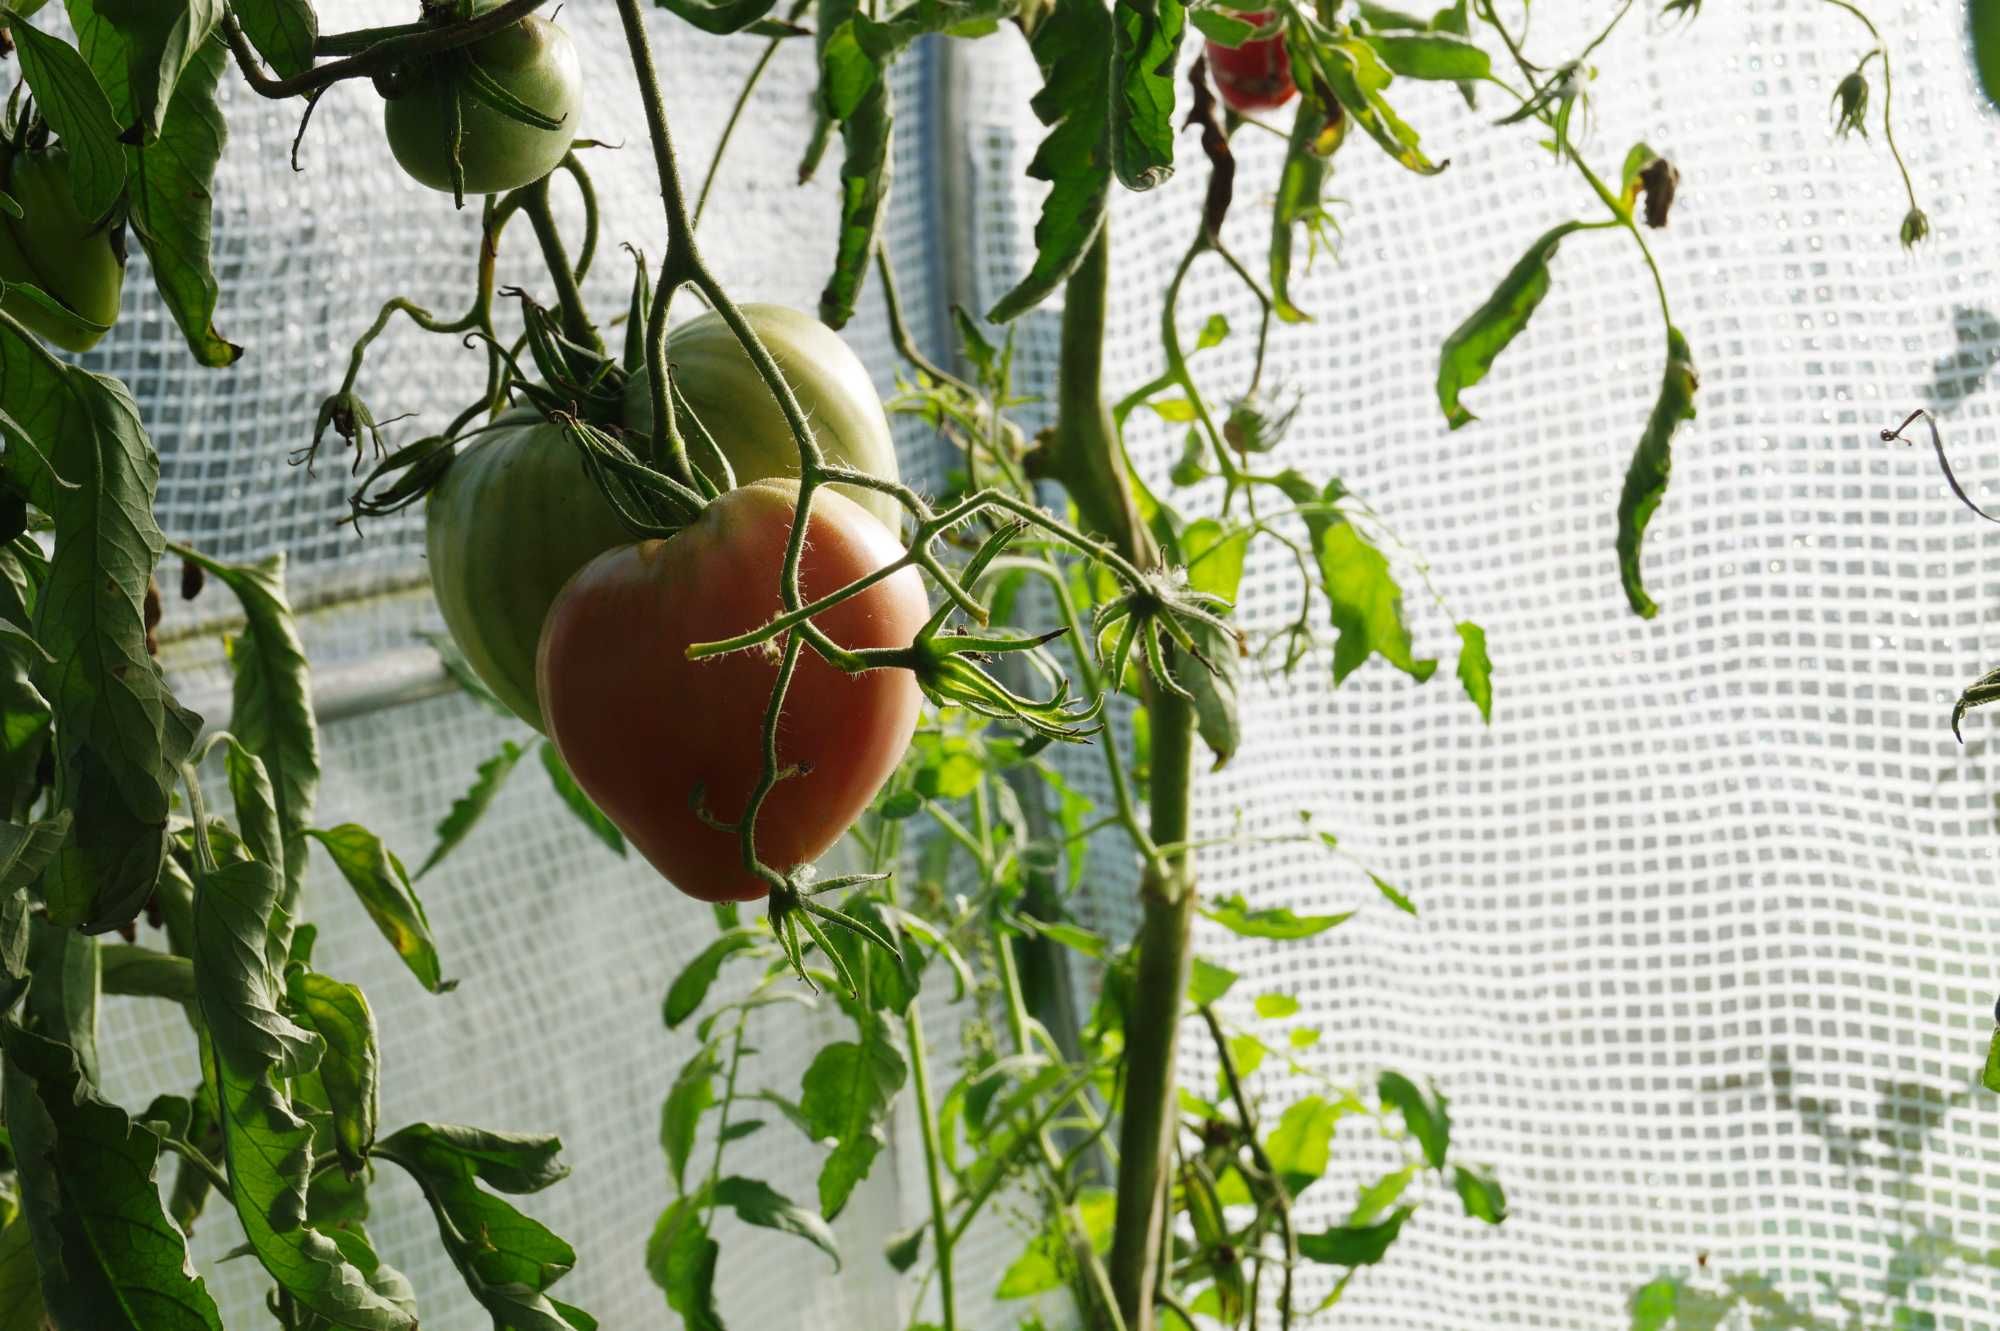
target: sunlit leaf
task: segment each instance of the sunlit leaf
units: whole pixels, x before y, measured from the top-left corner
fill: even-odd
[[[725,1176],[716,1182],[712,1194],[718,1204],[730,1207],[745,1223],[795,1235],[814,1245],[832,1259],[836,1270],[841,1266],[837,1243],[830,1229],[821,1217],[799,1207],[762,1180],[736,1176]]]
[[[1432,1086],[1419,1084],[1399,1072],[1387,1071],[1379,1078],[1378,1089],[1385,1106],[1392,1106],[1400,1112],[1411,1135],[1418,1140],[1431,1167],[1443,1169],[1451,1135],[1447,1099]]]
[[[1468,1216],[1492,1224],[1502,1223],[1507,1215],[1507,1204],[1504,1189],[1490,1171],[1466,1166],[1457,1166],[1454,1170],[1454,1184]]]
[[[663,1006],[663,1019],[669,1029],[674,1028],[698,1010],[718,975],[722,965],[729,957],[758,947],[759,935],[752,929],[736,929],[727,932],[713,941],[685,966],[670,985]]]
[[[1619,502],[1617,546],[1621,577],[1632,610],[1643,618],[1653,618],[1659,609],[1644,588],[1640,561],[1641,545],[1649,522],[1664,496],[1672,465],[1671,441],[1680,424],[1695,417],[1694,396],[1699,383],[1688,344],[1678,329],[1667,329],[1667,358],[1661,389],[1640,442],[1629,465]]]
[[[1437,400],[1453,430],[1478,419],[1459,399],[1463,391],[1481,382],[1498,356],[1525,327],[1551,286],[1550,263],[1564,238],[1585,226],[1579,222],[1565,222],[1542,234],[1502,279],[1487,300],[1450,334],[1443,344],[1437,380]]]
[[[417,1123],[381,1141],[376,1154],[401,1166],[418,1182],[437,1219],[440,1238],[467,1287],[499,1326],[514,1331],[595,1331],[595,1320],[549,1298],[546,1292],[575,1265],[575,1252],[567,1242],[479,1183],[508,1192],[534,1191],[565,1176],[568,1171],[555,1160],[560,1143],[549,1137],[524,1137]]]
[[[479,765],[473,785],[455,801],[436,829],[437,842],[417,872],[416,877],[421,878],[464,840],[485,813],[524,753],[522,746],[511,740],[503,742],[500,751]]]
[[[1171,177],[1176,126],[1174,120],[1177,61],[1187,19],[1183,0],[1120,0],[1112,8],[1113,34],[1111,116],[1111,144],[1114,169],[1121,183],[1131,190],[1149,190]]]
[[[1205,1007],[1219,1000],[1240,978],[1236,972],[1210,962],[1199,956],[1192,958],[1187,992],[1188,1002],[1197,1007]]]
[[[384,937],[426,989],[439,994],[455,987],[456,981],[443,979],[438,953],[421,903],[399,858],[365,827],[345,823],[329,830],[309,829],[308,835],[322,843]]]
[[[1075,270],[1098,232],[1106,207],[1111,176],[1109,133],[1112,70],[1106,56],[1112,41],[1110,14],[1100,0],[1055,0],[1036,28],[1030,45],[1043,76],[1043,86],[1029,103],[1040,121],[1051,129],[1027,167],[1029,176],[1052,184],[1034,230],[1036,257],[1027,275],[990,310],[988,319],[1005,324],[1040,303]]]
[[[541,760],[553,787],[571,813],[608,848],[622,857],[627,854],[624,839],[618,828],[590,799],[577,783],[552,742],[545,740],[539,746]]]
[[[886,1142],[882,1126],[893,1095],[905,1079],[905,1063],[877,1022],[865,1025],[861,1042],[839,1042],[822,1047],[803,1076],[799,1107],[815,1139],[832,1139],[835,1147],[822,1166],[818,1182],[821,1214],[830,1220],[838,1215]]]
[[[1202,915],[1238,936],[1279,940],[1293,940],[1311,937],[1336,927],[1351,917],[1353,911],[1335,914],[1299,916],[1286,907],[1252,909],[1239,894],[1213,899],[1200,907]]]
[[[1475,704],[1484,720],[1490,724],[1492,712],[1491,660],[1487,652],[1485,631],[1473,621],[1462,621],[1455,627],[1462,644],[1458,667],[1458,675],[1468,696]]]
[[[1332,1265],[1353,1266],[1371,1265],[1380,1262],[1396,1239],[1404,1222],[1414,1209],[1411,1205],[1396,1209],[1387,1219],[1369,1225],[1336,1227],[1315,1233],[1299,1233],[1297,1240],[1299,1252],[1308,1259]]]

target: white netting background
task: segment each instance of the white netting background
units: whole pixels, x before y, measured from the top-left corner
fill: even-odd
[[[1898,127],[1936,234],[1912,259],[1892,239],[1904,205],[1880,137],[1837,145],[1828,133],[1831,90],[1868,42],[1848,15],[1810,0],[1710,4],[1691,30],[1631,29],[1605,48],[1593,159],[1610,167],[1643,138],[1683,168],[1673,227],[1652,237],[1704,382],[1646,558],[1662,618],[1642,624],[1623,607],[1611,547],[1616,488],[1659,379],[1660,337],[1644,272],[1620,235],[1573,236],[1534,327],[1469,397],[1482,422],[1447,433],[1431,391],[1438,343],[1542,229],[1594,205],[1522,132],[1399,84],[1399,106],[1452,168],[1431,182],[1404,175],[1358,136],[1339,156],[1334,191],[1348,200],[1343,264],[1318,263],[1296,294],[1320,322],[1277,336],[1277,369],[1309,390],[1282,461],[1348,480],[1425,556],[1455,612],[1485,624],[1497,669],[1490,731],[1450,684],[1452,625],[1402,568],[1422,648],[1444,658],[1443,678],[1420,689],[1375,663],[1330,693],[1322,663],[1248,690],[1242,755],[1199,785],[1201,834],[1284,824],[1305,808],[1420,901],[1415,921],[1373,903],[1366,884],[1320,855],[1267,846],[1204,853],[1204,888],[1298,908],[1367,907],[1348,925],[1307,945],[1249,945],[1204,929],[1203,953],[1243,974],[1232,1001],[1284,990],[1325,1033],[1309,1064],[1339,1083],[1391,1066],[1439,1080],[1468,1153],[1498,1166],[1514,1215],[1496,1232],[1431,1206],[1325,1322],[1367,1328],[1622,1327],[1628,1292],[1659,1274],[1767,1274],[1803,1303],[1823,1281],[1867,1304],[1869,1326],[2000,1327],[2000,1292],[1980,1256],[2000,1245],[2000,1120],[1968,1087],[2000,971],[1989,955],[1994,779],[1986,744],[1954,745],[1943,720],[1960,684],[2000,660],[2000,557],[1922,457],[1874,438],[1918,404],[1938,407],[1963,475],[1996,475],[2000,443],[1985,376],[2000,348],[1999,124],[1970,87],[1959,4],[1891,3],[1877,15],[1897,61]],[[371,94],[349,84],[326,99],[297,177],[282,163],[293,114],[235,94],[217,221],[222,330],[251,349],[230,372],[194,369],[136,269],[125,320],[94,362],[131,382],[163,454],[162,525],[229,558],[286,550],[298,600],[341,594],[306,626],[316,664],[363,679],[413,670],[412,630],[432,624],[414,517],[371,525],[365,544],[332,527],[348,482],[329,459],[316,482],[284,465],[381,298],[400,290],[443,312],[465,287],[477,220],[403,180],[381,146]],[[639,1256],[669,1184],[649,1153],[662,1094],[689,1045],[658,1027],[660,988],[712,926],[643,871],[596,853],[525,765],[481,831],[422,886],[457,993],[430,999],[401,972],[337,883],[315,880],[323,965],[367,988],[383,1025],[386,1123],[421,1116],[564,1134],[576,1176],[527,1203],[584,1255],[561,1292],[616,1328],[666,1320]],[[905,62],[893,243],[918,334],[935,353],[946,290],[982,308],[1023,270],[1040,189],[1021,175],[1041,131],[1022,110],[1032,67],[1009,36],[955,49],[944,72],[959,122],[925,116],[937,51]],[[831,186],[791,187],[811,61],[801,42],[782,52],[727,167],[703,237],[733,292],[811,307],[831,251]],[[331,725],[321,818],[369,822],[409,858],[507,730],[459,698],[442,698]],[[914,1139],[902,1133],[845,1218],[843,1274],[806,1249],[724,1243],[724,1310],[734,1327],[890,1327],[900,1300],[875,1247],[918,1213]],[[593,306],[621,310],[628,271],[617,240],[659,247],[639,118],[609,6],[566,7],[601,101],[584,130],[628,143],[594,167],[606,214]],[[1110,388],[1119,392],[1158,371],[1156,292],[1192,234],[1202,173],[1189,136],[1181,176],[1156,196],[1117,199]],[[662,17],[654,23],[683,157],[697,174],[758,44],[700,39]],[[438,427],[476,386],[477,358],[399,325],[360,385],[380,415],[421,411],[396,437]],[[373,1228],[439,1329],[480,1326],[403,1182],[384,1175]],[[104,1062],[130,1105],[191,1069],[177,1015],[122,1001],[108,1006]],[[1239,331],[1197,364],[1215,394],[1241,380],[1253,310],[1211,261],[1187,285],[1186,328],[1223,309]],[[1278,143],[1243,133],[1232,241],[1261,256]],[[1307,1194],[1302,1224],[1334,1224],[1381,1152],[1342,1128],[1333,1176]],[[1245,578],[1245,620],[1272,627],[1291,610],[1286,567],[1260,559]],[[774,1130],[756,1139],[774,1183],[809,1198],[813,1153]],[[1050,383],[1053,310],[1024,322],[1020,357],[1031,389]],[[1127,920],[1122,867],[1094,855],[1086,913]],[[1608,6],[1536,5],[1539,50],[1570,50],[1563,33]],[[208,1266],[247,1326],[261,1281],[250,1263]],[[850,336],[887,385],[892,363],[873,299]],[[1135,415],[1134,456],[1159,478],[1178,438]],[[970,206],[941,222],[939,164],[966,172]],[[193,685],[216,679],[212,639],[177,649]],[[812,1027],[760,1045],[775,1070],[820,1038]],[[995,1233],[960,1282],[980,1290],[1009,1250]],[[1312,1087],[1262,1074],[1273,1108]],[[934,477],[935,456],[911,434],[905,467]],[[394,17],[375,3],[342,7],[342,26]],[[197,1235],[206,1258],[229,1246],[226,1220]],[[1215,1075],[1190,1042],[1189,1081]],[[953,288],[950,241],[971,258]]]

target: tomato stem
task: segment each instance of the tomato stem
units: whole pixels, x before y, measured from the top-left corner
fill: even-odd
[[[523,206],[533,228],[556,292],[565,334],[573,341],[602,352],[604,345],[586,310],[578,280],[556,225],[549,199],[549,175],[524,188]]]
[[[318,92],[340,81],[382,74],[409,60],[466,46],[531,14],[549,0],[508,0],[495,8],[470,19],[442,25],[421,24],[387,29],[366,29],[321,39],[319,50],[361,45],[356,53],[310,69],[290,78],[273,78],[264,69],[233,12],[225,11],[220,27],[246,81],[261,97],[283,99]]]

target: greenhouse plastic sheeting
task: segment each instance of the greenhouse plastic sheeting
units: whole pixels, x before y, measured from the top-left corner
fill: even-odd
[[[1273,370],[1306,393],[1282,457],[1310,475],[1338,474],[1390,528],[1420,650],[1445,664],[1424,687],[1375,663],[1334,688],[1323,655],[1247,687],[1241,754],[1197,787],[1201,887],[1268,906],[1359,912],[1340,930],[1281,946],[1200,930],[1202,954],[1242,974],[1225,1007],[1284,991],[1320,1041],[1254,1078],[1267,1106],[1392,1068],[1432,1078],[1449,1098],[1455,1149],[1495,1167],[1513,1212],[1497,1230],[1466,1219],[1440,1184],[1383,1266],[1366,1270],[1313,1326],[1623,1328],[1634,1292],[1659,1277],[1763,1291],[1838,1327],[1852,1299],[1869,1325],[2000,1328],[2000,1108],[1975,1083],[2000,969],[1993,956],[1996,775],[1980,717],[1960,748],[1946,722],[1959,687],[2000,660],[2000,544],[1944,490],[1932,458],[1877,437],[1920,405],[1936,411],[1963,476],[2000,476],[1991,366],[2000,349],[1999,122],[1972,87],[1959,4],[1880,5],[1895,72],[1897,131],[1935,232],[1912,256],[1894,243],[1904,197],[1881,138],[1834,140],[1828,102],[1869,39],[1847,13],[1806,0],[1708,4],[1692,26],[1634,20],[1603,50],[1588,151],[1603,166],[1643,139],[1682,167],[1672,226],[1650,235],[1702,383],[1645,556],[1657,621],[1626,609],[1612,548],[1616,494],[1657,386],[1663,350],[1650,282],[1626,235],[1573,236],[1534,324],[1470,396],[1480,421],[1448,432],[1431,391],[1439,343],[1545,228],[1595,205],[1526,133],[1433,88],[1398,103],[1450,168],[1437,180],[1407,175],[1358,137],[1334,167],[1344,237],[1293,293],[1317,321],[1275,334]],[[284,551],[315,664],[364,685],[426,676],[431,628],[416,515],[344,528],[345,461],[288,466],[380,300],[402,291],[443,312],[467,290],[477,218],[404,181],[383,150],[372,92],[345,83],[319,107],[295,176],[283,160],[296,113],[233,91],[216,220],[222,330],[249,350],[231,371],[194,369],[145,280],[128,282],[126,319],[90,362],[129,381],[163,455],[161,526],[228,559]],[[597,846],[523,770],[476,834],[421,885],[456,992],[423,994],[327,873],[312,883],[325,969],[366,987],[382,1023],[385,1126],[420,1117],[561,1134],[576,1174],[528,1204],[582,1254],[562,1293],[614,1328],[671,1324],[640,1258],[671,1185],[651,1150],[662,1094],[691,1045],[658,1022],[663,985],[713,928],[706,912]],[[889,238],[920,340],[941,356],[948,300],[983,310],[1025,270],[1041,187],[1023,175],[1042,130],[1024,110],[1033,64],[1006,33],[978,44],[923,45],[899,66],[897,175]],[[723,168],[702,236],[735,295],[812,306],[833,252],[832,174],[798,188],[812,57],[801,41],[783,47]],[[910,1309],[878,1246],[920,1213],[908,1120],[837,1227],[846,1265],[723,1233],[722,1311],[734,1327],[892,1328]],[[321,820],[368,822],[412,860],[481,760],[528,735],[454,694],[329,724]],[[591,153],[606,237],[587,290],[597,310],[620,310],[631,267],[618,241],[658,250],[662,228],[614,11],[586,2],[564,7],[599,97],[582,129],[625,146]],[[1157,293],[1193,234],[1205,173],[1190,135],[1169,185],[1115,200],[1109,387],[1119,393],[1159,372]],[[398,323],[359,385],[398,442],[439,426],[478,389],[479,357]],[[703,39],[656,13],[656,41],[687,171],[699,172],[760,42]],[[411,1187],[385,1174],[370,1225],[440,1331],[484,1324],[437,1249]],[[193,1066],[177,1015],[115,999],[104,1018],[109,1089],[131,1107]],[[1236,332],[1197,363],[1220,393],[1247,371],[1256,307],[1212,258],[1189,276],[1184,319],[1226,313]],[[1333,1225],[1389,1158],[1385,1144],[1343,1122],[1328,1177],[1300,1199],[1302,1227]],[[1280,141],[1244,132],[1228,240],[1261,255]],[[217,596],[168,610],[178,679],[198,695],[219,681]],[[1484,624],[1495,666],[1490,727],[1450,681],[1456,618]],[[1411,918],[1323,848],[1257,841],[1303,813],[1416,900]],[[1277,558],[1247,571],[1241,613],[1253,639],[1291,618],[1296,587]],[[1096,854],[1077,912],[1113,930],[1132,922],[1129,866]],[[759,1151],[774,1183],[809,1197],[818,1148],[768,1132]],[[1044,307],[1018,326],[1025,389],[1049,389],[1058,312]],[[795,1040],[764,1038],[758,1074],[787,1086],[832,1019],[800,1018]],[[1022,1238],[1000,1222],[981,1235],[960,1288],[989,1289]],[[1138,414],[1128,443],[1142,472],[1160,478],[1179,448],[1175,429]],[[244,1260],[207,1268],[238,1322],[255,1316],[261,1272]],[[895,367],[874,297],[848,335],[888,389]],[[1538,49],[1573,49],[1566,26],[1604,6],[1535,4]],[[935,485],[945,463],[934,440],[902,430],[906,472]],[[975,1325],[1010,1328],[1028,1308],[978,1300]],[[232,1226],[210,1217],[195,1234],[204,1258],[228,1248]],[[1214,1063],[1190,1040],[1184,1077],[1212,1085]],[[1069,756],[1075,780],[1102,795],[1087,754]],[[392,7],[368,3],[341,21],[387,21]]]

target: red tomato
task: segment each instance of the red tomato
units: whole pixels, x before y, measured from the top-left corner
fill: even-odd
[[[1271,36],[1254,39],[1232,48],[1207,40],[1206,57],[1221,98],[1229,108],[1243,114],[1280,108],[1297,93],[1281,31]],[[1269,13],[1244,13],[1236,16],[1261,28],[1274,17]]]
[[[660,872],[689,896],[709,901],[757,899],[768,889],[742,866],[739,837],[698,818],[694,802],[725,823],[739,818],[762,771],[762,722],[776,676],[777,651],[753,649],[699,661],[685,659],[688,644],[736,636],[766,622],[780,611],[779,581],[797,493],[795,481],[767,480],[733,490],[710,504],[699,521],[671,538],[620,547],[587,563],[558,596],[542,629],[537,662],[538,694],[550,734],[579,784]],[[779,761],[805,770],[775,785],[757,815],[758,857],[781,872],[813,860],[831,848],[893,773],[915,730],[922,698],[912,673],[887,668],[849,676],[807,649],[802,652],[780,715]],[[903,548],[876,518],[838,492],[815,493],[799,575],[806,600],[828,593],[903,556]],[[907,646],[929,615],[923,585],[915,570],[905,569],[815,618],[833,641],[852,649]]]

